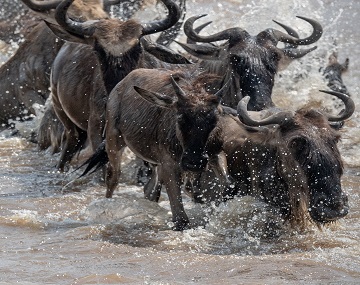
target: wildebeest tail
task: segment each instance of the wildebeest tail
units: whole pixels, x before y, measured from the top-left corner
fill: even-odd
[[[105,139],[98,147],[93,155],[80,166],[79,168],[81,168],[86,165],[87,165],[86,169],[84,171],[79,177],[83,177],[84,176],[90,172],[90,174],[95,172],[109,161],[108,156],[105,149]]]

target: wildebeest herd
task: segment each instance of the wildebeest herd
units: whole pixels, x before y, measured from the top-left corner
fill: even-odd
[[[54,152],[61,152],[57,168],[63,172],[76,153],[81,151],[86,169],[83,175],[94,169],[104,168],[106,187],[106,197],[111,197],[119,181],[122,152],[126,146],[149,167],[147,181],[144,186],[145,198],[157,202],[164,186],[168,195],[173,216],[174,230],[184,230],[190,226],[182,201],[182,191],[188,193],[195,202],[206,203],[213,201],[217,204],[239,195],[252,195],[275,207],[283,219],[293,224],[302,224],[307,220],[319,225],[337,220],[349,213],[348,199],[341,187],[343,164],[337,145],[340,138],[338,130],[355,110],[354,104],[341,80],[341,73],[348,68],[348,60],[342,65],[337,62],[336,54],[331,55],[329,65],[324,71],[331,90],[321,90],[342,102],[343,109],[334,115],[319,109],[307,107],[296,110],[279,110],[271,98],[276,73],[292,61],[314,51],[317,47],[297,48],[313,44],[319,40],[323,32],[321,24],[307,17],[298,17],[311,25],[313,30],[307,38],[300,38],[295,30],[281,23],[275,22],[286,31],[267,29],[253,36],[240,27],[233,27],[205,37],[200,33],[210,22],[194,27],[194,23],[204,15],[189,17],[185,22],[183,30],[188,39],[186,43],[177,42],[186,52],[180,54],[157,42],[153,42],[149,35],[168,30],[178,24],[184,11],[174,0],[161,0],[168,13],[159,19],[141,24],[134,19],[124,20],[111,18],[107,12],[108,7],[124,1],[76,0],[21,0],[45,19],[36,26],[16,52],[0,69],[0,121],[6,127],[9,119],[19,118],[33,111],[34,103],[43,104],[48,100],[46,110],[38,130],[37,141],[40,149],[52,148]],[[208,180],[217,182],[216,189],[208,189]],[[276,47],[280,42],[285,44],[283,48]]]

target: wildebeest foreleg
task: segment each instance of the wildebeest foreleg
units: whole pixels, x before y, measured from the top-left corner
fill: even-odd
[[[172,220],[174,224],[173,230],[181,231],[187,228],[189,224],[189,220],[185,212],[182,200],[181,193],[181,171],[178,165],[166,165],[161,165],[161,171],[159,171],[159,176],[160,182],[163,182],[166,188],[170,203],[172,214],[173,215]]]
[[[121,134],[115,129],[111,129],[110,132],[108,128],[107,133],[106,146],[106,150],[108,157],[109,161],[107,166],[106,175],[106,183],[107,189],[106,194],[106,198],[111,198],[116,187],[117,187],[119,179],[121,172],[121,162],[122,154],[126,146]]]

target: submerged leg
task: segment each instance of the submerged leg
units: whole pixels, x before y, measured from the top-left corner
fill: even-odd
[[[185,212],[182,200],[181,193],[181,171],[177,165],[163,165],[162,170],[160,176],[160,181],[163,181],[169,198],[172,214],[172,220],[174,224],[173,230],[178,231],[186,230],[189,226],[189,220]]]
[[[106,186],[107,184],[106,198],[111,198],[116,187],[117,187],[119,179],[121,172],[121,157],[126,145],[120,133],[115,130],[110,131],[112,132],[107,132],[106,145],[106,150],[109,160],[106,171]]]

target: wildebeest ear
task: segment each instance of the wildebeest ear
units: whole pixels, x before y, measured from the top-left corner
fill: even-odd
[[[135,86],[134,87],[135,91],[144,99],[153,104],[155,104],[161,107],[170,108],[172,108],[176,102],[176,99],[173,98],[164,94],[159,93],[146,90],[142,88]]]
[[[59,25],[53,23],[45,20],[46,21],[44,21],[51,31],[58,37],[63,40],[64,40],[72,42],[87,44],[92,44],[92,39],[78,36],[76,35],[74,35],[68,32]]]

